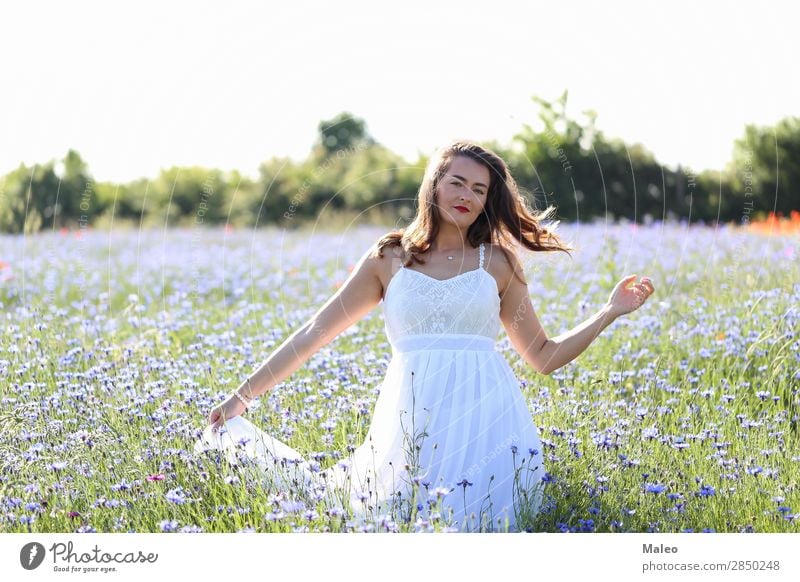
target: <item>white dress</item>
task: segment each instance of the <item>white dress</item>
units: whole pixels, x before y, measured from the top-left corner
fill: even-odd
[[[286,444],[258,429],[241,415],[226,422],[222,431],[213,434],[208,426],[194,450],[225,449],[231,462],[254,459],[279,487],[323,491],[329,503],[349,509],[354,517],[393,519],[413,522],[436,519],[451,526],[451,531],[519,531],[529,526],[541,507],[545,474],[540,436],[513,371],[495,345],[500,328],[500,296],[494,277],[484,269],[484,245],[480,244],[479,267],[441,281],[402,265],[386,288],[383,305],[386,332],[393,353],[380,389],[366,440],[344,460],[323,471]]]

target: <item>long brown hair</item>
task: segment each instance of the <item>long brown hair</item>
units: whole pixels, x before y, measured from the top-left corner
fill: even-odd
[[[418,209],[414,220],[405,228],[388,233],[376,243],[375,253],[381,257],[384,248],[401,245],[404,256],[404,265],[409,266],[415,262],[425,264],[424,260],[419,256],[429,250],[439,231],[441,218],[435,195],[439,182],[449,170],[452,161],[457,155],[465,156],[487,167],[491,177],[484,210],[467,231],[467,240],[475,247],[484,242],[498,244],[507,258],[515,242],[532,251],[540,252],[563,251],[570,255],[569,251],[575,249],[565,244],[561,238],[540,224],[556,210],[552,205],[541,212],[535,213],[528,209],[526,202],[503,160],[492,151],[468,140],[457,140],[437,150],[428,163],[418,194]]]

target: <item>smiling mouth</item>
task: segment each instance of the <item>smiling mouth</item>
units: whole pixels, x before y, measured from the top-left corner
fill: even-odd
[[[458,206],[453,207],[463,213],[469,212],[469,209],[465,208],[467,207],[459,206]]]

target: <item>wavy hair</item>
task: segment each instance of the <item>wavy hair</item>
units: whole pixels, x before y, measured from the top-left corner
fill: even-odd
[[[570,255],[569,251],[575,249],[569,246],[554,232],[558,222],[550,230],[541,224],[556,210],[554,206],[548,206],[543,212],[534,212],[528,209],[526,202],[502,158],[489,149],[467,140],[457,140],[437,150],[428,163],[417,197],[418,207],[416,216],[407,227],[388,233],[376,243],[375,251],[380,258],[385,248],[400,245],[404,254],[403,265],[409,266],[416,262],[422,264],[426,261],[419,256],[428,251],[439,232],[441,217],[435,194],[439,184],[449,170],[452,160],[457,156],[465,156],[485,166],[490,172],[490,182],[483,211],[467,230],[467,239],[474,248],[483,243],[498,244],[507,258],[514,242],[534,252],[563,251]]]

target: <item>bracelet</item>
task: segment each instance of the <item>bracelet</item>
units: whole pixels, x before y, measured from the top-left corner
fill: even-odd
[[[240,394],[238,390],[234,390],[234,393],[239,400],[244,404],[247,409],[252,401],[252,397],[247,397],[247,399]],[[249,391],[252,396],[252,389],[250,385],[250,380],[248,377],[246,380]]]
[[[245,406],[246,409],[249,408],[250,402],[245,399],[239,392],[235,390],[233,393]]]

